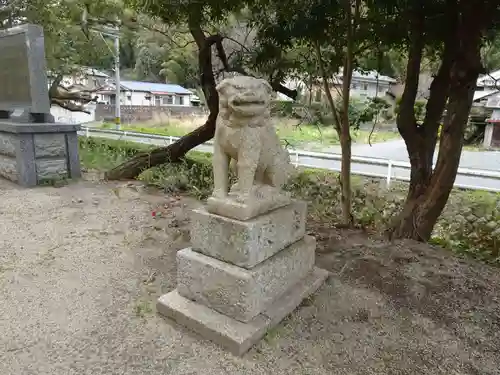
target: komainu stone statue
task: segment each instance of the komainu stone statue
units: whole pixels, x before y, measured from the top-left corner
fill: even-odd
[[[315,266],[316,239],[306,234],[307,206],[306,201],[294,200],[281,189],[292,169],[287,152],[281,146],[270,120],[270,99],[271,89],[267,82],[255,78],[239,76],[222,81],[217,88],[220,95],[220,112],[216,127],[213,162],[215,189],[206,206],[192,210],[190,217],[190,229],[191,247],[179,251],[176,256],[177,266],[177,288],[158,298],[157,311],[224,347],[236,355],[242,355],[321,286],[329,273]],[[239,180],[229,190],[229,169],[232,160]]]
[[[292,170],[288,153],[281,145],[273,125],[270,120],[270,104],[272,88],[265,80],[244,76],[237,76],[222,80],[217,87],[219,95],[219,114],[216,125],[213,162],[214,182],[214,191],[208,202],[208,211],[237,219],[245,220],[270,210],[290,203],[290,196],[282,191],[282,187],[286,182]],[[229,190],[229,170],[230,166],[236,171],[237,181]]]

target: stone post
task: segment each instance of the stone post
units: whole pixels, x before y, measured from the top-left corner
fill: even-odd
[[[487,122],[486,125],[485,129],[485,133],[483,143],[483,147],[486,148],[490,148],[491,146],[493,134],[494,127],[494,123],[491,122]]]

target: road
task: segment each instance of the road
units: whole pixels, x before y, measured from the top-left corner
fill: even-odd
[[[388,159],[393,161],[408,162],[408,158],[406,148],[403,141],[391,141],[372,145],[353,145],[353,156],[357,156],[369,158]],[[465,168],[498,171],[500,170],[500,152],[476,152],[464,151],[461,158],[460,167]],[[458,175],[455,184],[460,187],[475,189],[482,189],[500,192],[500,179],[488,177],[470,176]],[[299,156],[298,158],[292,152],[291,157],[292,163],[298,163],[299,165],[336,171],[340,171],[340,161],[320,158],[311,156]],[[352,166],[352,173],[356,175],[362,175],[376,177],[387,178],[388,170],[387,166],[371,165],[353,161]],[[148,144],[159,146],[165,146],[169,144],[168,140],[156,139],[148,139],[131,135],[122,136],[114,134],[96,133],[92,133],[92,136],[113,139],[119,139],[137,143]],[[409,179],[409,169],[400,167],[393,167],[391,171],[391,178],[405,179]],[[212,145],[200,145],[194,149],[203,152],[212,152]],[[340,154],[340,148],[335,146],[324,150],[324,152],[328,152]],[[84,135],[83,131],[79,134]]]
[[[395,140],[386,142],[374,144],[371,146],[367,144],[354,144],[352,148],[352,152],[354,156],[371,157],[382,158],[397,161],[409,162],[408,153],[405,144],[403,140]],[[460,167],[465,168],[487,170],[500,171],[500,151],[465,151],[462,152],[460,163]],[[340,146],[332,146],[321,151],[326,152],[340,153]],[[437,151],[434,156],[435,162],[437,158]]]

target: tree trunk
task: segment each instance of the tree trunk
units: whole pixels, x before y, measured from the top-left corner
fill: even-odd
[[[354,221],[351,210],[352,204],[351,179],[351,136],[348,128],[347,132],[343,130],[340,135],[341,155],[341,171],[340,175],[341,189],[341,201],[343,220],[343,224],[347,227],[351,227]]]
[[[446,103],[446,91],[448,86],[444,79],[449,72],[441,65],[440,69],[430,88],[430,97],[427,105],[426,118],[423,126],[417,123],[414,106],[417,96],[421,63],[424,45],[423,15],[417,9],[410,22],[411,28],[405,87],[400,106],[400,111],[397,118],[398,129],[406,145],[411,165],[409,189],[401,214],[393,222],[387,232],[390,238],[394,237],[399,238],[416,238],[412,232],[414,219],[413,215],[420,197],[425,193],[430,181],[432,174],[433,157],[435,148],[437,134],[433,138],[431,129],[425,124],[433,113],[439,111],[437,103]]]
[[[348,113],[344,108],[344,112],[341,116],[336,106],[330,90],[330,86],[328,80],[328,75],[322,59],[321,50],[318,42],[317,44],[316,42],[315,49],[317,55],[319,68],[322,79],[326,97],[333,115],[335,129],[339,137],[341,146],[341,171],[339,180],[341,185],[341,203],[343,219],[343,225],[347,226],[351,226],[353,221],[351,211],[351,185],[350,181],[351,161],[351,139],[350,134]],[[347,130],[345,125],[347,122]],[[345,107],[344,102],[343,107]]]
[[[344,226],[351,227],[354,221],[352,214],[351,166],[351,162],[352,152],[351,147],[352,141],[350,133],[349,102],[350,104],[350,90],[354,65],[354,53],[355,33],[359,23],[360,9],[360,0],[351,1],[347,0],[345,4],[345,11],[347,24],[346,37],[346,48],[343,71],[342,84],[342,112],[340,130],[339,136],[340,140],[342,154],[341,159],[341,172],[340,176],[341,186],[341,201]]]
[[[145,170],[169,162],[179,162],[188,151],[209,140],[213,137],[215,128],[215,118],[209,117],[205,124],[179,139],[179,140],[165,148],[157,148],[149,152],[142,152],[138,154],[106,173],[105,176],[108,180],[117,180],[134,179]]]
[[[346,0],[344,4],[347,24],[346,35],[347,46],[344,59],[342,93],[342,108],[341,115],[334,102],[328,81],[328,75],[321,56],[321,49],[319,43],[315,43],[315,50],[317,55],[319,68],[322,79],[326,97],[332,112],[334,119],[334,125],[340,140],[341,150],[341,170],[340,174],[341,196],[341,202],[343,222],[342,225],[346,227],[351,227],[353,223],[352,208],[351,173],[351,162],[352,152],[351,148],[352,140],[350,134],[349,103],[350,99],[350,89],[354,65],[354,52],[355,32],[359,21],[361,0],[355,0],[354,3],[350,0]]]
[[[403,117],[398,117],[398,127],[407,145],[411,164],[411,178],[409,191],[402,211],[388,231],[391,238],[408,238],[421,241],[429,241],[436,222],[445,206],[455,181],[461,153],[465,128],[472,103],[476,82],[481,68],[480,49],[481,37],[480,28],[473,18],[467,18],[459,25],[457,10],[450,7],[452,23],[449,37],[445,42],[445,48],[440,69],[431,86],[431,92],[423,125],[419,125],[414,122],[412,127],[403,122]],[[434,172],[432,170],[432,163],[440,119],[448,98],[449,102],[441,136],[438,158]],[[408,66],[408,76],[410,81],[416,65],[409,61]]]

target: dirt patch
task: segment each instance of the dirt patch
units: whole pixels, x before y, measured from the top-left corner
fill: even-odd
[[[322,247],[323,251],[318,257],[317,261],[319,265],[332,271],[336,277],[344,283],[379,293],[393,310],[419,327],[424,320],[432,324],[433,329],[445,332],[464,350],[461,361],[455,365],[467,374],[495,374],[500,372],[496,357],[500,352],[500,279],[498,269],[473,261],[454,257],[451,253],[440,248],[409,241],[401,241],[388,243],[378,238],[368,238],[364,232],[344,231],[328,236],[323,235]],[[423,340],[423,335],[416,330],[415,339]],[[442,357],[443,364],[447,358]],[[431,356],[436,357],[436,351]],[[429,340],[428,345],[434,344]]]
[[[496,269],[478,263],[457,259],[449,252],[410,242],[388,244],[358,232],[339,232],[319,226],[311,226],[310,230],[319,240],[317,264],[332,271],[332,276],[314,297],[310,298],[243,358],[236,358],[210,343],[155,314],[155,302],[158,296],[175,288],[175,253],[189,244],[189,209],[200,205],[198,201],[183,197],[169,197],[136,184],[117,184],[87,181],[58,188],[48,187],[27,190],[0,181],[1,216],[0,289],[0,373],[12,375],[107,374],[301,374],[500,374],[500,278]]]

